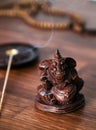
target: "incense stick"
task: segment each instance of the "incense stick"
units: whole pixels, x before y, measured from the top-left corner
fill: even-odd
[[[0,113],[1,115],[3,101],[4,100],[5,90],[6,92],[7,83],[8,79],[11,66],[13,58],[14,55],[18,54],[18,51],[16,49],[13,49],[6,51],[6,54],[9,55],[9,59],[6,73],[4,82],[3,87],[3,88],[0,101]]]

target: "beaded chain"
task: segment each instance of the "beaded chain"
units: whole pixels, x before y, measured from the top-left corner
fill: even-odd
[[[77,15],[73,13],[68,12],[64,12],[64,11],[53,8],[52,8],[50,3],[49,2],[45,2],[47,1],[45,0],[36,1],[38,0],[33,0],[28,2],[20,1],[22,2],[7,3],[3,5],[0,5],[0,17],[10,17],[14,18],[15,17],[23,19],[27,24],[33,27],[36,27],[42,29],[51,29],[55,28],[53,29],[64,30],[71,30],[77,33],[93,35],[96,35],[96,30],[91,29],[87,29],[85,26],[85,24],[84,20]],[[41,11],[46,14],[48,15],[57,16],[65,17],[69,19],[67,22],[61,22],[55,23],[51,22],[47,22],[36,20],[33,16],[37,14],[38,14],[39,11]]]

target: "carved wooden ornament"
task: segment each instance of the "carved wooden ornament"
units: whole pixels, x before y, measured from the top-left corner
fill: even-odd
[[[55,54],[53,59],[46,59],[42,61],[41,62],[39,65],[40,73],[40,79],[41,83],[38,87],[37,90],[37,94],[36,98],[35,103],[36,108],[40,109],[40,110],[57,113],[66,113],[74,111],[84,106],[85,100],[84,101],[84,96],[78,92],[82,89],[84,82],[80,77],[79,77],[77,72],[75,68],[76,66],[76,62],[73,58],[67,57],[62,57],[58,49]]]

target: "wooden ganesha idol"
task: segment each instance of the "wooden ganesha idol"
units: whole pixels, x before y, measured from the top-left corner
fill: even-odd
[[[41,110],[50,112],[59,113],[66,113],[74,111],[84,106],[84,96],[78,92],[82,89],[84,82],[78,75],[78,74],[75,68],[76,66],[76,62],[73,58],[67,57],[62,57],[59,51],[60,50],[57,50],[54,56],[54,59],[48,59],[44,60],[39,64],[39,68],[41,73],[40,74],[40,78],[41,84],[38,86],[36,99],[35,103],[36,107],[37,108]]]

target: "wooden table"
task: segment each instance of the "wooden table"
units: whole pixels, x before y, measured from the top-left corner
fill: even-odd
[[[55,130],[53,129],[60,130],[96,130],[96,37],[92,37],[79,35],[69,31],[59,31],[53,30],[52,37],[51,41],[47,42],[48,38],[50,35],[50,31],[43,31],[33,28],[32,28],[27,25],[21,20],[16,19],[0,18],[0,44],[7,42],[19,41],[22,42],[27,42],[32,44],[40,42],[42,44],[46,44],[48,45],[42,48],[39,48],[39,59],[38,63],[33,66],[22,68],[19,70],[11,70],[8,82],[5,98],[3,106],[2,116],[0,118],[0,130]],[[84,79],[85,83],[82,92],[85,96],[86,102],[85,107],[75,112],[67,114],[56,114],[44,112],[37,110],[34,105],[34,101],[36,93],[37,86],[39,85],[39,78],[38,65],[40,60],[46,58],[52,58],[57,48],[59,49],[64,57],[70,56],[76,59],[77,63],[77,69],[80,76]],[[95,28],[96,24],[96,4],[91,3],[86,0],[67,0],[69,1],[63,0],[55,0],[54,3],[54,7],[61,8],[65,10],[74,12],[78,14],[87,21],[87,26]],[[2,87],[4,80],[5,74],[5,70],[0,69],[0,92],[1,94]],[[1,3],[8,1],[6,0],[2,0]],[[41,17],[37,16],[42,19],[45,19],[45,17]],[[55,20],[62,20],[58,18]]]

